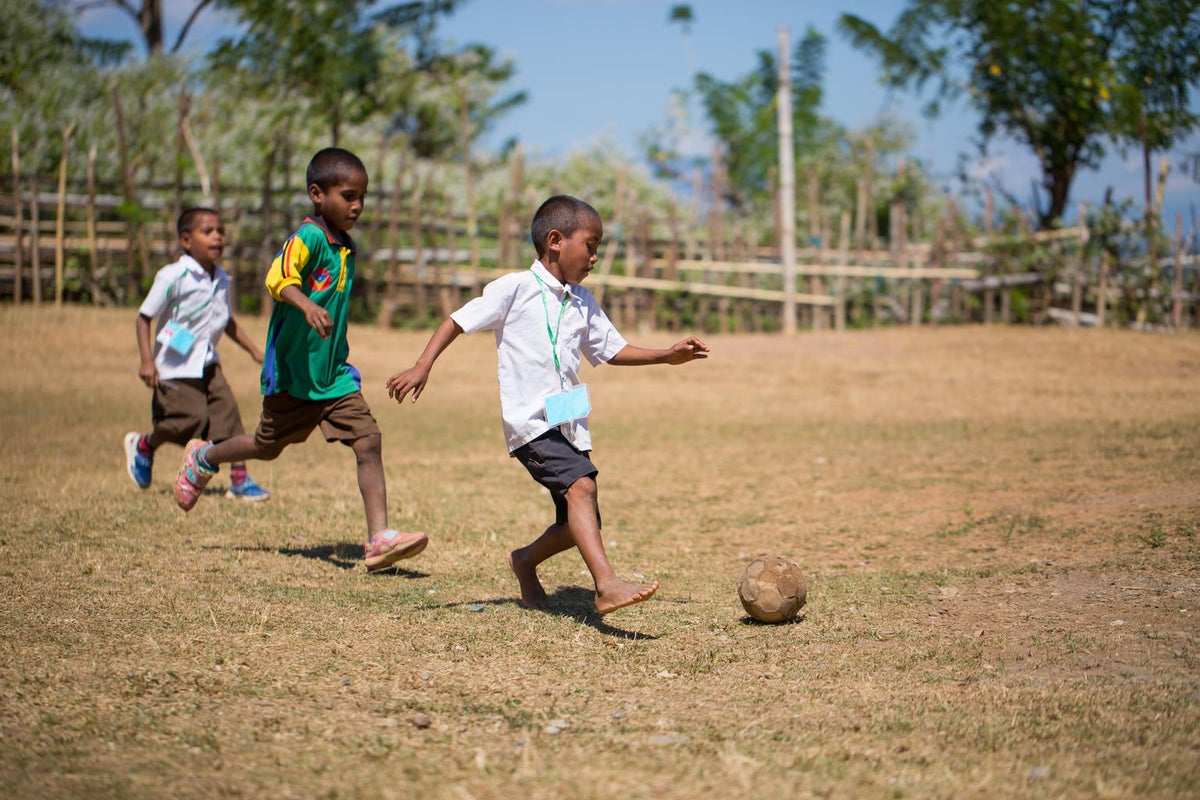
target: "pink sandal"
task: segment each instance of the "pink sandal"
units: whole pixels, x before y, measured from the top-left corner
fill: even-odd
[[[414,557],[425,549],[428,543],[428,536],[422,532],[401,533],[393,529],[387,529],[374,535],[364,547],[364,554],[367,572],[374,572],[384,569],[403,559]]]

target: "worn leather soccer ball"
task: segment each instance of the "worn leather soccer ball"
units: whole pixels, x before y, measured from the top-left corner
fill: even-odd
[[[784,622],[794,618],[806,601],[806,581],[800,566],[784,556],[764,556],[751,561],[744,570],[738,584],[739,597],[744,608],[755,620],[768,623]]]

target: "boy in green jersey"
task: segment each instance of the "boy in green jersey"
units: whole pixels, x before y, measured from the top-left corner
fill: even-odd
[[[266,286],[276,301],[271,314],[261,382],[263,409],[256,433],[237,437],[215,444],[201,440],[189,441],[175,487],[176,502],[186,511],[191,509],[220,464],[254,459],[273,460],[287,445],[304,441],[319,424],[327,441],[339,441],[353,448],[357,461],[358,481],[367,520],[367,540],[364,550],[367,571],[378,571],[421,552],[429,542],[425,532],[402,533],[388,527],[380,430],[361,392],[361,377],[348,361],[349,347],[346,339],[350,294],[355,268],[355,245],[349,233],[362,213],[368,182],[367,171],[358,156],[337,147],[318,151],[308,166],[306,181],[314,212],[282,246],[267,275]]]

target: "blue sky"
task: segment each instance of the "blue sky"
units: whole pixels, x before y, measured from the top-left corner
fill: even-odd
[[[915,127],[914,156],[921,159],[941,182],[947,182],[962,153],[974,155],[975,116],[964,106],[953,107],[933,122],[918,113],[923,100],[906,93],[889,93],[880,86],[876,61],[851,48],[835,29],[840,13],[856,13],[886,30],[906,4],[901,0],[852,0],[848,2],[818,2],[814,0],[692,0],[694,19],[688,34],[667,19],[677,0],[467,0],[455,14],[439,22],[439,36],[457,43],[482,42],[514,60],[517,71],[509,89],[527,91],[530,100],[500,121],[488,142],[517,137],[531,155],[559,156],[604,136],[634,156],[641,136],[663,121],[674,90],[689,87],[694,73],[704,71],[730,82],[754,69],[758,49],[776,50],[778,28],[786,27],[794,44],[810,25],[826,36],[828,44],[823,114],[850,128],[863,127],[887,110],[898,112]],[[1112,185],[1116,198],[1143,197],[1140,157],[1136,151],[1123,158],[1114,151],[1100,170],[1080,173],[1073,187],[1071,205],[1101,202],[1106,187]],[[1006,189],[1026,203],[1039,172],[1031,155],[1017,144],[993,143],[987,161],[973,160],[976,172],[998,175]],[[1168,181],[1165,211],[1169,225],[1178,210],[1189,223],[1193,204],[1200,215],[1200,186],[1184,176],[1176,163]],[[111,10],[89,12],[83,19],[93,30],[116,36],[133,36],[133,22]],[[208,9],[188,38],[195,48],[226,30],[227,20]],[[164,0],[168,42],[174,37],[193,1]],[[1200,136],[1193,135],[1187,148],[1200,151]]]

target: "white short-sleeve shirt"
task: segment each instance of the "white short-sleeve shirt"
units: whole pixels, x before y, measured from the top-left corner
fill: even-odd
[[[556,367],[547,322],[557,328],[559,362],[568,387],[579,384],[578,371],[585,356],[592,367],[609,361],[627,345],[590,292],[580,286],[562,285],[538,260],[527,271],[508,274],[487,284],[481,294],[450,315],[466,334],[484,330],[494,330],[498,357],[497,370],[504,432],[510,452],[548,431],[543,399],[563,389]],[[586,419],[563,423],[559,429],[580,451],[590,451],[591,441]],[[564,296],[570,298],[564,307]]]
[[[179,260],[160,269],[147,295],[139,309],[140,314],[157,321],[154,333],[154,359],[160,379],[187,378],[202,378],[205,366],[218,361],[216,346],[227,325],[231,315],[229,295],[231,286],[230,276],[217,264],[211,277],[190,255],[184,254]],[[195,335],[194,343],[186,356],[158,342],[158,335],[171,319]]]

